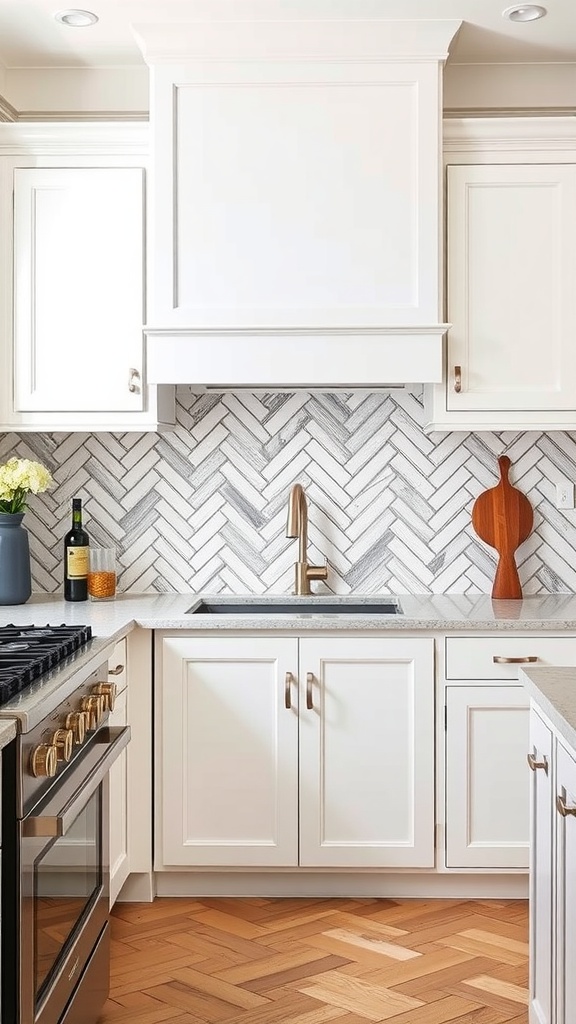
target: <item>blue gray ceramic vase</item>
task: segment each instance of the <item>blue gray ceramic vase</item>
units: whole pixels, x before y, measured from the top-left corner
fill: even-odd
[[[28,533],[22,525],[24,513],[12,514],[0,513],[0,605],[24,604],[31,595],[31,577],[29,544]]]

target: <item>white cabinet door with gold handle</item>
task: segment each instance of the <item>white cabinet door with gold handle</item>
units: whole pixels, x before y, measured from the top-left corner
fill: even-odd
[[[297,639],[274,637],[194,637],[178,635],[160,638],[156,652],[157,663],[156,840],[156,868],[194,865],[224,867],[263,866],[292,867],[298,864],[298,734]]]
[[[130,387],[134,374],[141,374],[143,355],[142,328],[143,288],[143,168],[131,167],[84,168],[34,168],[16,168],[14,208],[15,312],[15,410],[22,412],[142,411],[143,403],[141,388]],[[72,377],[62,371],[75,353],[90,354],[89,369]]]
[[[198,637],[158,634],[156,656],[158,745],[156,752],[157,804],[157,869],[187,865],[234,867],[434,867],[434,651],[432,639],[233,637]]]
[[[526,756],[529,726],[529,701],[522,686],[503,683],[473,685],[447,685],[446,694],[446,866],[450,868],[527,868],[529,851],[529,810]]]
[[[304,867],[434,867],[434,651],[432,639],[342,638],[305,638],[300,640],[300,864]]]
[[[531,954],[530,977],[530,1024],[552,1024],[553,988],[553,942],[552,938],[554,925],[553,910],[553,831],[555,827],[553,804],[553,788],[552,767],[553,739],[550,729],[535,712],[530,711],[530,733],[527,774],[530,778],[530,947]]]
[[[556,750],[556,814],[556,980],[556,1024],[572,1024],[576,1019],[576,916],[574,910],[576,906],[576,759],[558,740]]]
[[[113,905],[130,871],[128,824],[128,758],[130,750],[130,744],[122,752],[110,770],[109,775],[109,842],[110,864],[110,906]],[[107,696],[108,701],[113,700],[109,721],[110,726],[123,726],[128,724],[127,655],[126,638],[116,644],[112,657],[108,664],[108,681],[100,683],[103,691],[108,691]]]

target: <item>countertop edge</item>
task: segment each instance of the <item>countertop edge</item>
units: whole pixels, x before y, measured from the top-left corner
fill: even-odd
[[[576,668],[543,666],[519,671],[519,677],[531,699],[548,719],[559,734],[576,754]]]

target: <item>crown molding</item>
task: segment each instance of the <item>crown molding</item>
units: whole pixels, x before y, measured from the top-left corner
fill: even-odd
[[[0,95],[0,123],[17,121],[18,117],[18,112],[5,98]]]
[[[543,116],[516,116],[464,117],[443,117],[443,150],[445,155],[453,153],[521,152],[537,152],[545,149],[548,154],[571,153],[573,160],[576,147],[576,113],[564,113],[560,116],[549,115]]]
[[[0,155],[18,155],[24,153],[63,155],[88,155],[109,154],[147,156],[149,152],[149,123],[120,120],[111,120],[103,121],[27,122],[19,120],[11,123],[0,124]]]

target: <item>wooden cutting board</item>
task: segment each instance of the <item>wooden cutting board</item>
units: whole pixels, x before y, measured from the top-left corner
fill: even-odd
[[[472,524],[478,536],[498,552],[499,558],[491,598],[500,599],[513,599],[523,597],[514,556],[516,550],[528,537],[533,527],[533,512],[528,498],[520,491],[511,485],[508,478],[510,459],[504,455],[499,457],[500,481],[496,486],[483,492],[475,501],[472,511]]]

